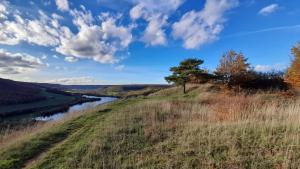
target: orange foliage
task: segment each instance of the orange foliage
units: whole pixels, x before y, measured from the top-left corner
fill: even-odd
[[[291,65],[287,72],[286,77],[286,81],[291,84],[291,85],[300,87],[300,43],[298,43],[298,45],[292,48],[292,53],[294,56],[294,60],[293,60]]]

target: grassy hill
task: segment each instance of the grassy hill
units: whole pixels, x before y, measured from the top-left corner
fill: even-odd
[[[95,95],[105,95],[121,97],[134,97],[138,96],[143,95],[145,96],[150,94],[161,89],[164,89],[170,87],[169,85],[154,85],[148,84],[150,85],[113,85],[103,86],[96,89],[92,89],[80,90],[80,92]]]
[[[48,88],[40,85],[36,83],[31,83],[14,81],[5,79],[0,79],[0,118],[3,117],[15,115],[21,115],[34,112],[39,112],[41,111],[46,112],[50,112],[55,109],[61,108],[61,105],[67,105],[79,99],[78,97],[59,90]]]
[[[103,96],[110,96],[125,97],[141,95],[146,95],[158,90],[169,87],[169,85],[149,84],[138,84],[118,85],[66,85],[52,84],[48,84],[40,83],[39,85],[46,87],[50,87],[55,89],[69,91],[79,93],[80,93]]]
[[[28,115],[37,114],[50,114],[53,112],[63,111],[67,109],[71,105],[87,101],[90,101],[94,99],[85,98],[81,97],[81,94],[75,93],[70,93],[66,92],[61,89],[51,87],[51,85],[47,86],[41,85],[43,84],[33,83],[21,82],[4,79],[0,79],[0,129],[4,126],[11,125],[6,123],[12,122],[21,124],[20,119],[10,119],[7,122],[7,117],[15,116],[19,115],[23,118]],[[56,86],[54,83],[52,86]],[[31,119],[31,116],[28,118]]]
[[[42,94],[42,88],[39,86],[31,83],[19,82],[14,81],[0,78],[0,105],[5,105],[23,103],[27,103],[46,99]]]
[[[294,168],[300,167],[300,99],[296,97],[286,97],[287,93],[277,92],[265,92],[248,95],[225,92],[218,86],[208,84],[197,86],[189,86],[187,95],[182,95],[182,88],[171,88],[162,90],[148,96],[120,100],[112,104],[101,106],[93,110],[71,117],[59,122],[41,124],[35,127],[2,136],[0,140],[0,169],[15,168],[71,168],[101,168],[105,169],[114,168],[209,168],[247,169]]]
[[[4,105],[0,106],[1,110],[0,111],[0,117],[3,116],[3,117],[7,116],[22,115],[34,112],[47,112],[51,113],[52,109],[58,109],[63,105],[68,105],[74,102],[80,98],[71,95],[67,95],[50,92],[46,90],[42,90],[39,94],[39,96],[44,98],[42,100],[38,100],[25,103],[16,104]]]

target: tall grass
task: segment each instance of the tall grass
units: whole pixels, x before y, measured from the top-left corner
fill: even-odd
[[[179,98],[163,101],[149,101],[131,108],[130,112],[138,112],[143,120],[145,137],[151,142],[151,164],[159,163],[166,168],[297,168],[300,163],[299,143],[300,139],[300,99],[291,99],[281,96],[281,93],[259,93],[255,95],[251,95],[239,94],[231,95],[220,93],[202,92],[192,99],[188,100]],[[140,167],[145,166],[149,167],[147,163],[142,163]],[[149,156],[143,160],[149,161]]]

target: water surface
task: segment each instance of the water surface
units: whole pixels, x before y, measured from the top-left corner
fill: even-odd
[[[81,104],[77,104],[70,107],[69,108],[66,112],[58,112],[48,116],[43,116],[35,117],[34,119],[38,121],[49,121],[58,120],[62,119],[65,115],[69,113],[73,113],[75,112],[87,110],[95,107],[99,105],[115,101],[118,98],[112,97],[101,97],[93,96],[83,95],[83,97],[90,98],[101,98],[101,100],[97,101],[83,103]]]

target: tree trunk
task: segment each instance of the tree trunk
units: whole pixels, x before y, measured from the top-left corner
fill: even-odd
[[[186,94],[186,83],[184,83],[183,86],[183,93]]]

